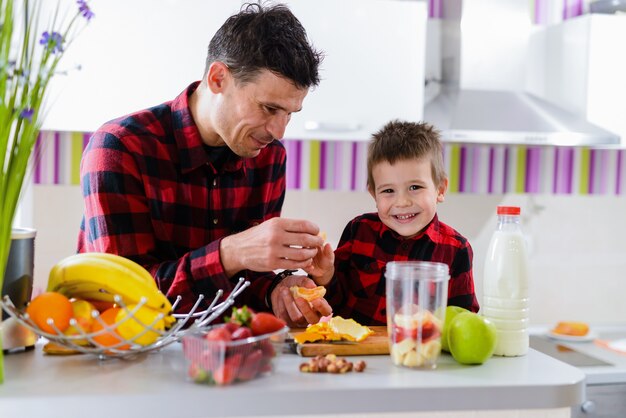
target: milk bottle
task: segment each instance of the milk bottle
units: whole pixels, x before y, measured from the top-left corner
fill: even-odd
[[[494,323],[497,329],[498,340],[494,355],[503,356],[521,356],[527,353],[529,345],[528,325],[529,321],[528,276],[528,258],[526,245],[520,226],[520,208],[509,206],[497,206],[498,224],[493,234],[489,245],[485,262],[484,271],[482,315]]]

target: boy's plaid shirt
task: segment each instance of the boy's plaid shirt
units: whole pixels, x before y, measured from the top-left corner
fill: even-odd
[[[436,215],[424,231],[416,237],[405,239],[384,225],[376,213],[362,215],[352,220],[344,230],[335,253],[335,275],[328,287],[326,298],[333,308],[334,315],[355,319],[359,323],[370,325],[386,325],[386,286],[384,274],[386,263],[392,261],[420,260],[446,263],[449,267],[451,276],[448,287],[448,305],[457,305],[477,313],[479,307],[474,288],[472,269],[473,252],[468,241],[454,229],[439,221]]]

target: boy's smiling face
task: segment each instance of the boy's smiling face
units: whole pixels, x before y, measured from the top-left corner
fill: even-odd
[[[432,178],[431,163],[429,158],[399,160],[392,164],[386,161],[378,163],[372,169],[374,184],[369,191],[375,199],[379,217],[385,225],[405,238],[409,238],[417,235],[424,230],[436,214],[437,203],[444,201],[445,192],[447,188],[447,179],[440,185],[435,185]]]

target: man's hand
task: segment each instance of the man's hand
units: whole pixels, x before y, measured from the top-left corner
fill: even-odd
[[[326,243],[322,248],[318,249],[317,253],[314,257],[311,265],[303,269],[307,272],[317,285],[326,286],[331,280],[334,274],[334,259],[335,259],[333,250],[330,244]]]
[[[310,324],[314,324],[318,322],[322,316],[327,316],[332,313],[332,309],[326,300],[322,298],[311,301],[311,304],[303,298],[293,298],[292,294],[289,289],[292,286],[300,286],[310,288],[316,287],[316,284],[306,276],[293,275],[285,278],[273,291],[271,295],[272,306],[275,315],[280,318],[286,321],[289,326],[294,327],[305,327]]]
[[[221,261],[227,276],[231,276],[244,269],[255,271],[270,271],[280,269],[292,269],[296,270],[310,266],[313,258],[323,244],[323,239],[318,236],[319,228],[314,224],[308,221],[282,218],[273,218],[240,233],[223,238],[220,245],[220,253]]]

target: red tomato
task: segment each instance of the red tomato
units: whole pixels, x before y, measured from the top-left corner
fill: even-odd
[[[261,312],[254,315],[251,321],[250,327],[254,336],[261,335],[274,332],[279,330],[283,328],[286,324],[283,320],[278,318],[270,313],[265,312]]]

